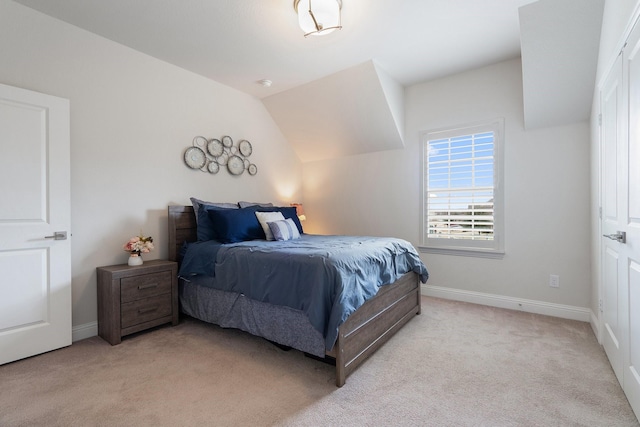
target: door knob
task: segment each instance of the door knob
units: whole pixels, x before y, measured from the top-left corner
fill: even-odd
[[[621,243],[626,243],[626,232],[622,231],[617,231],[616,234],[604,235],[602,236],[609,238],[609,239],[617,241]]]
[[[46,236],[43,238],[47,239],[62,240],[66,240],[67,238],[67,232],[65,231],[57,231],[59,232],[54,232],[54,234],[50,236]]]

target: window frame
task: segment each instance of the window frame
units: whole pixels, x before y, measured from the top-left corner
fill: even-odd
[[[492,258],[502,258],[505,252],[504,219],[504,167],[503,163],[504,153],[504,118],[497,118],[491,120],[420,132],[421,156],[421,194],[420,201],[421,205],[419,250],[422,252],[452,255]],[[493,207],[494,227],[493,240],[447,239],[428,238],[426,233],[428,229],[428,168],[428,143],[433,140],[472,135],[487,132],[493,132],[494,137],[493,170]]]

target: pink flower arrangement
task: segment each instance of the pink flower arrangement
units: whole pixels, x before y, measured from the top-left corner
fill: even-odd
[[[152,237],[144,237],[142,233],[138,236],[132,237],[128,242],[123,245],[123,249],[128,252],[132,254],[136,254],[147,253],[154,249]]]

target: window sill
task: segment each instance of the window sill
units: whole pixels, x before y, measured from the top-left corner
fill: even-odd
[[[430,253],[434,254],[447,255],[471,257],[494,259],[503,259],[505,252],[501,251],[484,249],[462,248],[443,248],[419,246],[418,250],[422,253]]]

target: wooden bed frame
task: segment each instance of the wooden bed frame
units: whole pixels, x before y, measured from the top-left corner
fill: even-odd
[[[346,377],[387,341],[405,324],[421,311],[420,284],[418,274],[411,272],[403,276],[394,283],[381,287],[377,295],[368,301],[352,314],[348,318],[339,328],[338,338],[332,350],[325,353],[335,359],[336,363],[336,384],[339,388],[345,384]],[[169,241],[169,260],[177,262],[179,250],[185,241],[192,242],[197,240],[195,214],[192,206],[168,206]]]

